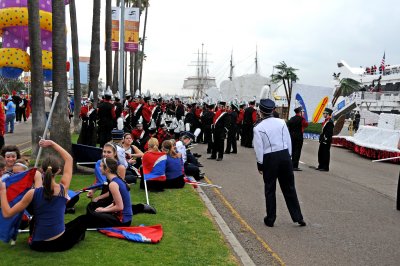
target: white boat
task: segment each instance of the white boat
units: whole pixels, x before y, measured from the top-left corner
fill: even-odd
[[[366,110],[376,113],[400,113],[400,65],[391,65],[385,66],[384,70],[373,72],[361,67],[351,67],[342,59],[337,65],[339,69],[337,74],[334,73],[335,88],[339,88],[339,81],[343,78],[350,78],[358,81],[361,83],[362,89],[346,97],[340,97],[335,105],[333,114],[338,117],[339,115],[347,113],[354,109],[361,111]]]

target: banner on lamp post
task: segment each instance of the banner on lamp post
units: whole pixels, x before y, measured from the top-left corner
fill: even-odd
[[[140,13],[139,8],[135,7],[131,8],[126,8],[125,10],[124,39],[124,50],[128,52],[136,52],[138,51],[139,43],[139,21]]]
[[[112,33],[111,37],[112,47],[112,51],[118,51],[119,49],[119,39],[120,21],[120,7],[112,7]]]

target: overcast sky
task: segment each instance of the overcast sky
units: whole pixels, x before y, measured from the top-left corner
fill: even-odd
[[[337,71],[337,62],[342,58],[351,66],[379,65],[385,50],[387,64],[400,64],[400,40],[399,36],[400,18],[400,3],[394,0],[282,0],[278,1],[264,0],[150,0],[145,48],[147,59],[144,64],[142,90],[146,91],[166,93],[180,93],[185,77],[195,74],[195,68],[190,66],[197,57],[196,53],[203,42],[208,53],[210,75],[217,77],[217,86],[229,76],[229,62],[232,49],[236,76],[255,73],[254,59],[257,45],[260,75],[269,76],[272,72],[273,66],[282,61],[298,69],[299,83],[313,85],[332,86],[332,73]],[[77,9],[80,51],[80,56],[90,56],[92,9],[92,0],[76,0]],[[102,1],[101,50],[101,76],[105,81],[104,30],[104,1]]]

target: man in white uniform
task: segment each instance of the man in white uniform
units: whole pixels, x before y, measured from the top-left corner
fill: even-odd
[[[305,226],[306,224],[303,219],[295,187],[293,169],[291,158],[291,141],[288,129],[284,120],[273,117],[273,111],[275,107],[275,103],[269,99],[261,99],[259,107],[262,120],[254,127],[253,131],[254,135],[253,142],[254,149],[256,154],[258,171],[263,175],[265,187],[266,210],[267,214],[264,219],[264,223],[269,227],[273,227],[276,217],[276,180],[278,180],[290,214],[293,221],[297,223],[301,226]]]

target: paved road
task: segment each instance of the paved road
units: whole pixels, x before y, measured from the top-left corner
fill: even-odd
[[[212,189],[204,189],[219,211],[256,264],[261,265],[277,264],[302,265],[399,265],[400,259],[400,212],[395,210],[395,196],[400,166],[386,163],[374,163],[342,148],[332,147],[331,154],[331,171],[327,173],[308,168],[317,164],[318,142],[306,140],[303,149],[302,160],[302,172],[295,172],[296,185],[303,214],[308,225],[304,227],[299,227],[291,221],[280,188],[277,188],[278,216],[273,228],[266,227],[263,223],[265,208],[262,177],[257,173],[254,150],[240,148],[238,155],[226,155],[221,163],[201,158],[207,177],[214,183],[222,186],[221,195]],[[204,145],[198,145],[195,150],[206,157]],[[233,209],[228,209],[229,203]],[[274,253],[266,250],[271,249]]]
[[[29,118],[26,123],[22,122],[23,123],[16,123],[15,126],[14,133],[5,135],[5,144],[10,144],[17,145],[21,151],[22,151],[28,148],[31,148],[31,126],[32,128],[31,118]]]

